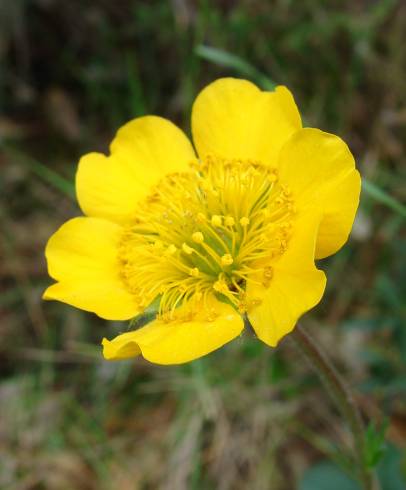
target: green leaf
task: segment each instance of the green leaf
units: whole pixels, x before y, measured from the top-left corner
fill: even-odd
[[[385,438],[385,434],[389,424],[389,420],[385,419],[379,428],[373,421],[368,425],[368,426],[365,432],[365,463],[368,468],[374,468],[379,462],[382,458],[386,450]]]
[[[371,182],[364,178],[362,180],[362,190],[371,197],[382,204],[383,204],[399,214],[404,217],[406,217],[406,206],[405,206],[380,188]]]
[[[196,55],[206,60],[216,64],[222,66],[234,69],[238,73],[247,77],[258,83],[263,89],[273,91],[277,84],[268,77],[255,68],[255,67],[245,60],[236,55],[230,53],[219,49],[203,45],[198,45],[195,49]]]
[[[22,152],[10,146],[2,145],[2,148],[8,156],[11,159],[15,160],[24,165],[33,173],[73,200],[75,200],[75,190],[73,182],[70,181],[59,174],[50,168]]]

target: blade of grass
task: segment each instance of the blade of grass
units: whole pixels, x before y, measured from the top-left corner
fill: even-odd
[[[376,185],[363,177],[362,182],[362,190],[372,198],[375,200],[388,207],[402,216],[406,218],[406,206],[405,206]]]
[[[219,49],[203,45],[198,45],[195,49],[196,55],[215,64],[233,69],[240,74],[249,77],[264,89],[267,90],[275,90],[276,84],[272,80],[245,60],[235,55]]]
[[[126,63],[129,94],[129,104],[131,108],[131,116],[141,116],[147,113],[146,109],[145,96],[144,98],[142,83],[139,76],[139,71],[135,54],[127,52],[125,57]]]
[[[37,176],[57,189],[70,198],[76,200],[74,184],[70,181],[45,165],[13,147],[2,145],[2,148],[8,157],[23,164]]]

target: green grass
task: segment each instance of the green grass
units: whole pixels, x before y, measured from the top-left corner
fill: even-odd
[[[396,476],[382,490],[395,490],[405,471],[405,456],[399,448],[404,446],[406,333],[405,324],[406,271],[405,216],[406,121],[404,116],[406,12],[400,0],[374,2],[290,0],[221,2],[118,2],[115,6],[99,1],[85,7],[78,1],[63,3],[32,0],[0,5],[0,229],[0,348],[2,373],[0,380],[0,488],[97,490],[152,488],[205,490],[214,488],[291,490],[312,481],[312,490],[322,490],[323,477],[331,482],[338,469],[322,461],[344,462],[335,449],[347,441],[346,429],[317,381],[286,340],[274,351],[247,335],[205,358],[185,366],[158,367],[139,360],[114,364],[101,360],[99,341],[126,329],[127,325],[106,321],[59,303],[43,303],[40,296],[49,282],[43,252],[47,239],[65,220],[80,213],[74,198],[74,176],[78,158],[87,151],[105,151],[117,127],[133,117],[153,113],[172,119],[189,133],[190,108],[201,87],[220,76],[245,77],[270,90],[274,82],[287,85],[294,93],[306,124],[338,134],[351,146],[364,181],[359,215],[349,244],[335,256],[321,263],[329,278],[327,292],[320,306],[305,317],[305,325],[323,344],[352,386],[360,390],[358,401],[366,420],[389,419],[387,455],[380,472]]]

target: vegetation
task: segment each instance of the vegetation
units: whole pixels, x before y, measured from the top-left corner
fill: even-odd
[[[304,317],[303,325],[330,354],[336,366],[358,393],[356,400],[368,424],[366,460],[377,466],[383,490],[400,490],[406,487],[406,325],[406,241],[405,237],[406,167],[406,4],[401,0],[273,1],[247,0],[97,1],[20,0],[0,3],[0,351],[0,488],[24,490],[196,489],[357,490],[339,448],[350,443],[348,430],[313,373],[288,338],[274,351],[248,334],[215,353],[185,366],[160,367],[141,360],[109,364],[101,358],[100,341],[126,329],[127,325],[105,321],[59,303],[43,303],[40,296],[49,282],[43,252],[48,237],[66,220],[80,213],[74,198],[74,174],[79,156],[91,150],[105,151],[117,127],[133,117],[151,113],[169,117],[189,132],[190,105],[200,88],[220,76],[244,76],[267,88],[272,81],[287,85],[294,93],[307,125],[338,134],[349,143],[365,181],[359,212],[350,241],[337,255],[321,263],[328,276],[327,292],[320,306]]]

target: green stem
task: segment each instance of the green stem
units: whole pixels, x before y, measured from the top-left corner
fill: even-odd
[[[354,439],[354,455],[358,470],[358,475],[364,490],[379,490],[379,484],[376,478],[370,469],[366,467],[364,455],[366,454],[365,448],[364,425],[358,408],[348,387],[330,361],[307,332],[298,324],[295,328],[291,336],[300,350],[317,373],[326,387],[331,397],[347,422]]]

